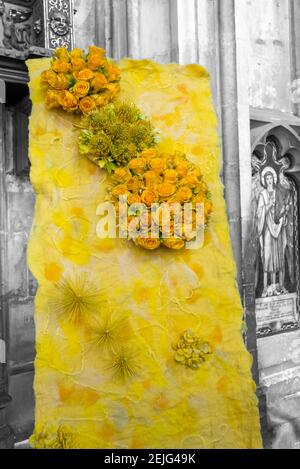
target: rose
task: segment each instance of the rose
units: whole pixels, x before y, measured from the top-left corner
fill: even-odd
[[[48,90],[46,96],[45,100],[46,106],[49,109],[56,108],[60,107],[59,98],[59,92],[57,91],[52,90]]]
[[[111,96],[107,93],[106,92],[99,94],[95,94],[91,96],[94,100],[97,107],[102,107],[109,103],[111,99]]]
[[[115,64],[111,62],[107,62],[105,65],[106,73],[109,80],[110,81],[115,81],[119,80],[120,76],[120,70]]]
[[[185,203],[189,201],[190,201],[193,195],[191,189],[185,186],[180,188],[179,188],[177,192],[176,193],[176,197],[180,203]]]
[[[79,71],[85,68],[86,68],[86,62],[80,57],[76,57],[76,56],[71,58],[71,62],[73,70],[74,71]]]
[[[147,250],[155,250],[159,248],[161,243],[160,244],[160,240],[156,238],[147,238],[138,237],[135,241],[137,245]]]
[[[87,63],[88,68],[91,70],[95,71],[100,67],[104,65],[105,63],[104,55],[101,53],[92,53],[94,54],[89,53]]]
[[[63,60],[57,59],[58,60],[54,60],[51,66],[52,70],[58,73],[67,73],[71,71],[71,65],[70,63]]]
[[[69,112],[73,112],[78,109],[78,100],[76,96],[70,92],[66,90],[63,90],[59,95],[59,103],[63,109]]]
[[[141,197],[137,194],[131,194],[128,198],[128,204],[131,205],[137,204],[141,203]]]
[[[191,188],[194,189],[199,186],[199,182],[198,178],[195,175],[189,174],[181,180],[180,184],[182,185],[186,185],[186,186]]]
[[[105,57],[105,50],[102,48],[95,46],[89,46],[89,56],[100,55],[103,57]]]
[[[149,165],[150,167],[155,173],[159,174],[163,172],[166,166],[166,163],[164,159],[158,158],[154,158],[150,160]]]
[[[158,179],[159,179],[155,172],[153,171],[148,171],[144,173],[144,177],[146,185],[149,188],[154,188],[157,182],[159,182]]]
[[[118,83],[107,83],[109,84],[105,85],[105,88],[111,95],[113,97],[118,93],[120,88]]]
[[[95,73],[94,77],[91,83],[91,85],[94,91],[97,92],[104,89],[106,84],[107,84],[107,80],[103,74],[98,72],[96,73]]]
[[[142,202],[149,207],[155,202],[157,202],[158,198],[157,194],[152,190],[150,189],[144,189],[146,190],[142,193],[141,198]]]
[[[163,245],[170,249],[177,250],[179,250],[183,248],[185,244],[184,240],[183,240],[180,238],[175,238],[171,237],[163,240]]]
[[[94,73],[90,70],[87,68],[85,68],[79,71],[75,71],[73,74],[76,79],[76,80],[80,80],[87,81],[92,80],[94,76]]]
[[[126,168],[120,167],[115,170],[112,177],[115,181],[122,183],[129,179],[130,177],[130,173]]]
[[[79,103],[79,107],[82,112],[85,113],[91,112],[96,106],[95,102],[91,97],[87,96],[83,98],[82,98]]]
[[[49,81],[50,79],[53,83],[56,81],[57,75],[53,70],[49,69],[42,72],[40,78],[40,82],[42,86],[44,85],[48,86],[50,84]]]
[[[179,177],[185,177],[188,171],[188,164],[185,160],[184,162],[180,163],[176,166],[176,171]]]
[[[193,202],[196,204],[200,204],[204,203],[205,197],[203,193],[198,193],[200,194],[196,194],[198,195],[194,197]]]
[[[73,90],[74,94],[78,97],[81,98],[87,95],[89,91],[90,87],[90,84],[86,81],[79,81],[74,85]]]
[[[57,74],[53,72],[53,74],[49,74],[48,83],[52,88],[59,90],[65,90],[69,88],[70,84],[68,79],[66,75],[62,73]]]
[[[82,50],[79,48],[74,48],[70,53],[71,58],[82,58]]]
[[[60,47],[55,50],[54,55],[57,59],[68,62],[70,58],[70,54],[66,48],[64,47]]]
[[[141,187],[141,183],[137,177],[135,176],[128,180],[126,185],[129,191],[134,192],[134,193],[138,192]]]
[[[163,183],[158,185],[158,193],[161,198],[165,199],[171,197],[176,191],[176,186],[166,182]]]
[[[177,182],[177,178],[178,176],[176,171],[171,169],[166,169],[164,172],[164,180],[166,183],[175,184]]]
[[[124,185],[118,185],[113,189],[112,194],[114,197],[119,198],[121,196],[127,195],[128,193],[127,187]]]
[[[151,149],[144,150],[142,151],[140,156],[147,162],[154,158],[156,158],[158,154],[157,150],[153,148],[149,148]]]
[[[142,158],[133,158],[129,163],[129,167],[134,173],[139,174],[143,172],[144,171],[145,163],[144,159]]]

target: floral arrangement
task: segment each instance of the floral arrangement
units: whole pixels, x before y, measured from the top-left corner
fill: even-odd
[[[179,364],[184,365],[194,370],[198,369],[209,357],[212,353],[211,347],[209,343],[200,339],[190,330],[186,330],[181,336],[178,342],[173,345],[175,351],[174,360]]]
[[[79,127],[82,129],[78,140],[80,153],[86,156],[96,164],[110,172],[118,166],[126,165],[132,159],[137,157],[142,150],[156,146],[156,135],[149,119],[145,117],[135,105],[131,104],[116,102],[94,111],[84,116]]]
[[[145,150],[136,158],[131,159],[128,164],[115,170],[112,177],[114,184],[111,192],[118,211],[120,197],[126,199],[128,207],[125,220],[128,227],[128,238],[133,240],[135,244],[149,250],[155,250],[162,245],[168,248],[177,250],[183,248],[188,241],[192,241],[196,238],[197,223],[207,225],[212,208],[210,193],[198,167],[188,161],[186,155],[178,152],[174,154],[161,153],[155,148]],[[203,218],[198,221],[196,212],[197,204],[203,204],[204,209]],[[132,220],[135,228],[139,229],[140,233],[137,237],[131,232],[130,227]],[[135,210],[136,204],[144,204],[147,210]],[[188,213],[184,212],[185,204],[190,204],[191,209]],[[164,214],[169,217],[170,223],[166,225]],[[152,236],[153,228],[157,236]]]
[[[120,70],[112,61],[107,59],[105,55],[105,50],[91,45],[87,54],[77,47],[70,52],[65,47],[57,48],[51,60],[51,68],[45,71],[41,75],[41,84],[42,88],[45,92],[45,101],[48,109],[59,108],[71,113],[87,113],[95,109],[106,105],[115,97],[119,90]]]

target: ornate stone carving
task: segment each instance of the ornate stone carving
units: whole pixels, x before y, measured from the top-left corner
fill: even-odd
[[[24,59],[31,55],[50,55],[51,51],[57,47],[64,46],[70,49],[73,47],[73,0],[0,0],[0,55],[8,56],[15,58]]]

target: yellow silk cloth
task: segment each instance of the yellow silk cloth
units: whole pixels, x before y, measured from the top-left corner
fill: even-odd
[[[30,120],[30,144],[31,180],[37,195],[34,222],[29,244],[29,265],[39,284],[35,305],[36,341],[35,381],[34,385],[36,404],[34,433],[30,441],[35,448],[261,448],[261,438],[255,386],[251,376],[251,358],[242,340],[242,308],[235,279],[236,269],[232,253],[222,185],[220,178],[220,151],[208,74],[201,66],[160,65],[151,61],[122,60],[119,64],[122,74],[120,99],[133,102],[149,117],[160,133],[159,149],[171,153],[177,150],[186,152],[190,160],[199,165],[211,192],[214,209],[203,249],[172,251],[164,248],[151,252],[138,248],[131,241],[116,239],[99,239],[96,234],[98,204],[105,200],[111,177],[77,152],[78,131],[72,126],[79,118],[60,111],[46,111],[39,84],[40,73],[49,67],[48,59],[27,60],[30,74],[30,89],[33,108]],[[197,371],[175,362],[173,345],[188,328],[214,348],[211,357]],[[92,310],[82,321],[74,323],[63,318],[64,308],[68,319],[68,281],[76,288],[99,288]],[[110,345],[122,346],[128,352],[132,374],[122,379],[116,375]],[[115,334],[111,339],[115,344],[101,344],[94,340],[89,324],[94,321],[111,321]],[[82,287],[82,274],[86,285]]]

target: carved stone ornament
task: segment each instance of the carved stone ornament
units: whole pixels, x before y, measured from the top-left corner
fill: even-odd
[[[73,0],[8,0],[0,0],[0,55],[24,60],[31,55],[39,55],[43,56],[51,55],[53,49],[62,46],[72,49],[73,45]]]

